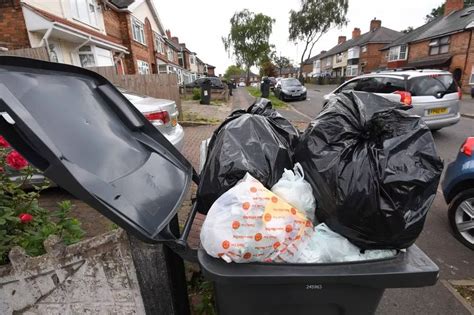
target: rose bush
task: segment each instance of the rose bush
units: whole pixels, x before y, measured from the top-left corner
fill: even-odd
[[[70,217],[71,202],[67,201],[59,202],[57,211],[50,211],[39,206],[38,201],[41,191],[48,187],[48,183],[25,190],[25,186],[37,170],[30,166],[23,156],[11,148],[6,140],[0,135],[0,264],[8,263],[8,253],[13,246],[22,246],[30,256],[36,256],[44,253],[43,241],[52,234],[57,235],[63,239],[66,244],[71,244],[80,240],[84,234],[77,219]]]

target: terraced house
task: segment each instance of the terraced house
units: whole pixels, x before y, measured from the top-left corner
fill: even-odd
[[[314,60],[315,66],[312,76],[352,77],[379,69],[382,58],[382,52],[379,50],[404,34],[382,26],[381,20],[373,19],[370,23],[370,27],[368,32],[361,34],[360,28],[354,28],[351,39],[347,40],[345,36],[338,36],[338,44],[326,52],[315,57],[320,61]]]
[[[199,76],[196,53],[189,50],[184,43],[180,43],[178,37],[172,37],[170,30],[165,30],[152,0],[52,0],[48,1],[38,0],[0,0],[0,30],[0,46],[9,49],[46,47],[51,61],[61,62],[86,67],[115,66],[119,74],[176,73],[179,83],[188,83]]]
[[[474,7],[464,8],[464,0],[447,0],[445,4],[444,15],[439,17],[428,23],[397,39],[383,48],[384,54],[384,58],[382,61],[382,67],[392,68],[413,67],[420,69],[426,68],[447,70],[453,73],[454,78],[459,82],[465,92],[469,92],[471,85],[474,85],[474,47],[472,40],[474,29]]]

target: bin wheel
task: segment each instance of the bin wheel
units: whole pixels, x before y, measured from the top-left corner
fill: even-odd
[[[469,248],[474,250],[474,187],[463,191],[458,194],[449,205],[448,214],[449,221],[455,237],[463,244]]]

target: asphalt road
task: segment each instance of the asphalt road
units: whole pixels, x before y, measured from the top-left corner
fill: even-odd
[[[377,312],[379,314],[471,314],[471,312],[460,303],[444,284],[446,280],[474,279],[474,252],[463,246],[452,236],[447,216],[447,206],[439,188],[438,193],[428,215],[424,230],[416,243],[440,268],[440,281],[433,287],[410,289],[388,289],[383,297]],[[474,136],[474,119],[462,117],[460,122],[453,126],[445,128],[435,133],[434,137],[438,151],[446,165],[455,159],[461,145],[467,136]],[[291,103],[294,109],[307,117],[315,117],[321,110],[324,95],[332,91],[336,86],[308,86],[308,99],[304,101]]]

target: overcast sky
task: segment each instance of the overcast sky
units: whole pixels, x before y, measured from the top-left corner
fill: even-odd
[[[277,53],[288,57],[297,64],[304,47],[288,41],[288,22],[290,9],[298,10],[300,0],[238,0],[234,1],[204,0],[190,0],[186,1],[172,0],[154,0],[159,15],[165,28],[171,30],[173,36],[179,37],[180,41],[185,43],[189,49],[197,53],[199,58],[205,62],[216,66],[216,74],[223,74],[227,66],[234,63],[224,49],[221,38],[229,33],[230,27],[230,19],[236,11],[245,9],[270,16],[276,20],[274,25],[270,43],[275,45]],[[443,0],[399,0],[394,2],[386,0],[349,0],[349,9],[347,15],[349,21],[347,26],[341,29],[334,29],[325,34],[315,46],[313,55],[323,50],[328,50],[336,44],[338,35],[344,35],[350,38],[354,27],[360,27],[363,34],[368,31],[371,20],[375,17],[382,20],[382,26],[399,31],[405,29],[409,26],[417,27],[424,24],[425,15],[433,8],[444,2]]]

